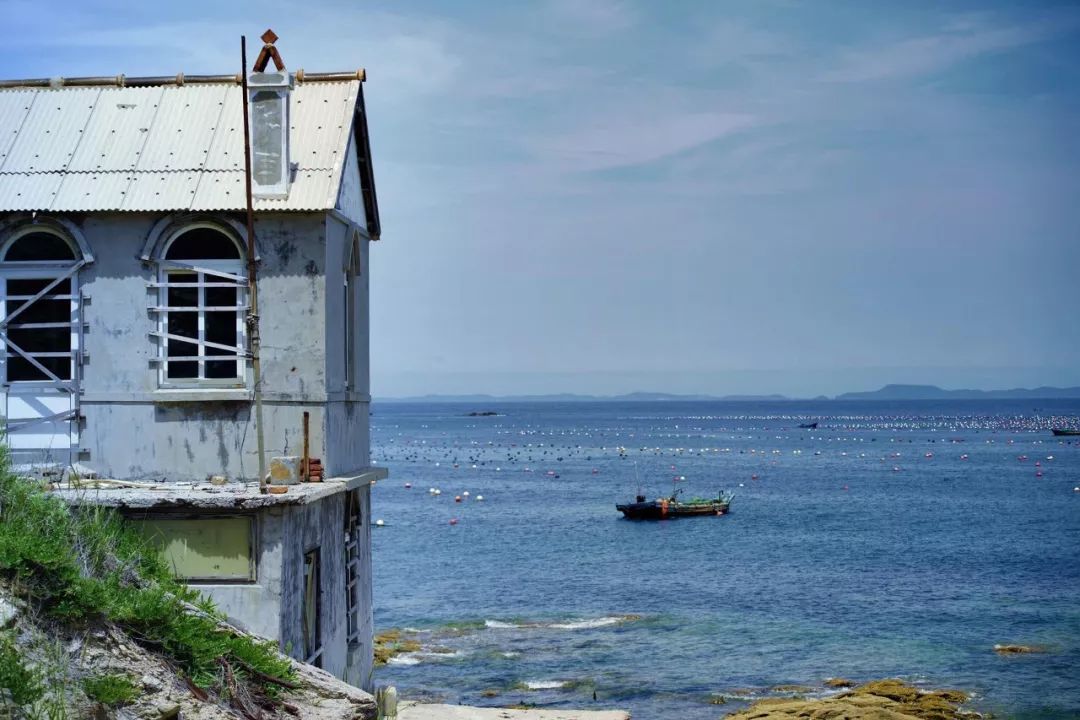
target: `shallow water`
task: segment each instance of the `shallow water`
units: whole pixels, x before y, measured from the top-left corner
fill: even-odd
[[[1078,422],[1080,402],[973,401],[969,402],[681,403],[376,404],[372,420],[374,461],[391,469],[391,477],[373,489],[374,545],[376,627],[412,627],[425,648],[377,671],[375,682],[396,684],[404,694],[482,705],[516,704],[626,708],[643,719],[713,719],[780,685],[801,685],[823,694],[823,680],[838,675],[857,680],[895,676],[934,686],[957,686],[974,692],[976,707],[1012,717],[1080,717],[1080,491],[1080,443],[1051,437],[1048,427]],[[730,515],[649,523],[622,520],[613,505],[631,498],[641,484],[650,497],[670,493],[676,475],[688,495],[711,495],[723,488],[736,492]],[[992,649],[997,642],[1047,646],[1046,654],[1000,657]],[[503,413],[496,417],[466,417],[466,412],[490,409]],[[810,419],[821,422],[817,431],[796,428]]]

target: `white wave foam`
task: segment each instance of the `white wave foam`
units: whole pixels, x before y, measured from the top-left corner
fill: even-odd
[[[531,622],[517,623],[494,620],[484,620],[484,626],[489,629],[540,629],[575,630],[594,629],[618,624],[638,619],[638,616],[624,615],[609,616],[552,622]]]
[[[407,666],[413,666],[425,661],[440,660],[445,660],[464,656],[464,653],[460,651],[446,652],[424,651],[418,651],[401,654],[388,659],[387,664]]]
[[[568,681],[547,680],[549,681],[526,681],[522,684],[529,690],[545,690],[558,689],[568,685]]]
[[[548,624],[548,627],[555,629],[571,630],[590,629],[614,625],[624,622],[630,619],[626,616],[607,616],[599,618],[587,619]]]
[[[390,657],[387,661],[387,665],[392,665],[411,666],[419,664],[422,660],[414,653],[409,653]]]

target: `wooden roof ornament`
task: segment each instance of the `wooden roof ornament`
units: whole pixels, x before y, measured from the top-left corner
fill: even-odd
[[[252,68],[254,72],[264,72],[271,58],[278,72],[285,71],[285,65],[274,44],[279,38],[270,28],[261,35],[264,45],[257,57]]]

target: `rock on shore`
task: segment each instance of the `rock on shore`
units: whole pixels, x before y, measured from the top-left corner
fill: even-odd
[[[798,718],[818,720],[964,720],[981,717],[978,713],[961,710],[960,706],[967,700],[967,694],[957,690],[923,691],[900,680],[891,679],[870,682],[834,697],[810,699],[796,698],[774,698],[759,700],[746,709],[727,716],[728,720],[792,720]]]

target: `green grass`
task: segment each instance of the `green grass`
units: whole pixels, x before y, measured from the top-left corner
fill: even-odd
[[[12,633],[0,633],[0,701],[18,706],[29,705],[41,698],[45,693],[38,674],[24,665],[22,656],[15,644]]]
[[[91,699],[105,705],[114,706],[126,704],[137,698],[139,693],[138,687],[128,676],[119,674],[103,674],[82,679],[82,687],[85,694]]]
[[[12,476],[5,457],[0,456],[0,576],[43,616],[71,625],[85,625],[95,622],[113,622],[145,647],[166,654],[197,686],[227,697],[233,688],[227,687],[222,662],[228,665],[236,679],[272,698],[278,696],[278,685],[260,680],[259,674],[289,680],[294,678],[289,661],[280,655],[275,644],[237,635],[217,625],[223,618],[210,601],[175,579],[160,553],[111,510],[88,506],[75,511],[34,483]],[[203,613],[191,612],[185,603],[197,606]]]

